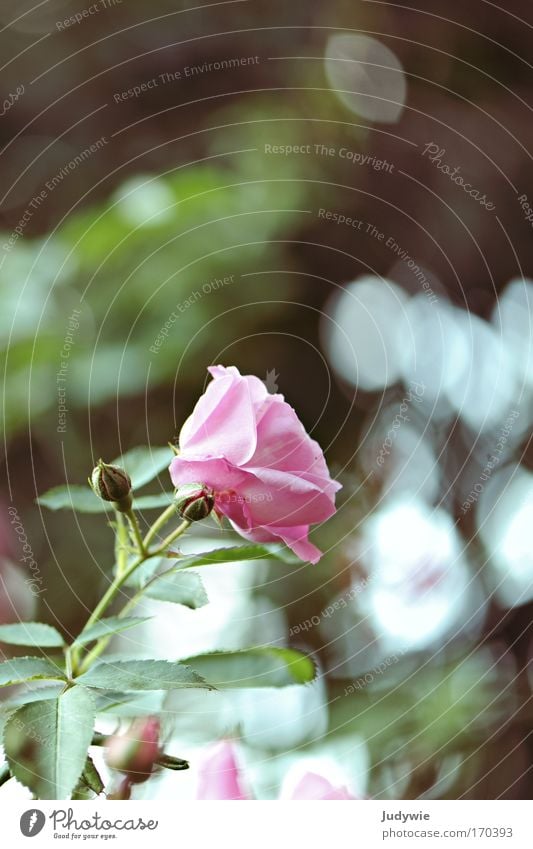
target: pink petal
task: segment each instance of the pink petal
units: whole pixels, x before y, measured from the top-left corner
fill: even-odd
[[[245,800],[249,798],[241,788],[239,773],[232,744],[226,740],[214,747],[211,754],[204,762],[199,771],[199,781],[197,798],[201,800]]]
[[[287,528],[270,526],[271,527],[255,527],[252,529],[247,529],[232,520],[232,524],[236,531],[246,539],[259,543],[282,542],[286,544],[302,561],[306,562],[317,563],[322,556],[322,552],[308,540],[309,526],[305,525]]]
[[[288,528],[277,528],[276,531],[280,538],[302,561],[316,564],[320,559],[322,555],[322,551],[308,540],[309,526],[299,526]]]
[[[283,396],[271,396],[273,400],[261,419],[257,429],[257,449],[248,464],[255,467],[260,466],[302,474],[308,474],[322,478],[326,481],[330,481],[330,475],[321,449],[317,442],[310,438],[292,407],[287,402],[277,400]],[[336,489],[340,488],[340,484],[335,484]]]
[[[223,458],[197,459],[189,459],[180,455],[173,458],[169,468],[170,475],[174,486],[178,487],[183,484],[196,482],[204,484],[210,487],[218,493],[241,488],[246,482],[250,476]]]
[[[291,798],[294,800],[352,800],[356,797],[351,796],[345,788],[336,788],[324,777],[314,773],[307,773],[300,781],[295,789]]]
[[[254,525],[280,525],[285,527],[293,525],[320,523],[330,517],[336,510],[328,482],[307,480],[295,473],[290,473],[273,469],[247,466],[246,471],[250,474],[243,483],[241,492],[245,496]]]
[[[186,457],[195,458],[223,457],[236,465],[240,465],[248,461],[256,449],[257,437],[254,410],[247,381],[238,374],[226,369],[223,373],[217,371],[213,380],[197,403],[192,413],[183,426],[180,435],[180,450]]]

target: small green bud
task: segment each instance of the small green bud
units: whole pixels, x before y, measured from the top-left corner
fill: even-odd
[[[190,522],[203,520],[209,516],[215,505],[215,498],[213,490],[203,484],[197,483],[191,483],[180,486],[175,495],[176,505],[180,516]]]
[[[91,475],[90,482],[91,487],[96,495],[106,501],[113,502],[117,510],[121,512],[128,512],[132,505],[131,488],[132,490],[131,480],[128,474],[121,468],[107,464],[99,460]]]

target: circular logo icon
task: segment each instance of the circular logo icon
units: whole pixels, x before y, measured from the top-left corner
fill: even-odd
[[[44,826],[46,821],[45,813],[37,809],[30,809],[23,813],[20,819],[20,829],[23,835],[27,837],[33,837],[40,833]]]

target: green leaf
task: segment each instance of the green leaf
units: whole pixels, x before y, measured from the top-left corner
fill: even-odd
[[[76,484],[55,487],[38,497],[37,503],[53,511],[68,509],[84,513],[96,514],[101,513],[108,513],[114,509],[111,502],[107,502],[96,496],[89,486],[84,486]],[[140,510],[149,510],[168,506],[172,501],[173,493],[160,493],[153,495],[141,496],[133,500],[133,508]]]
[[[57,698],[64,688],[64,682],[58,682],[49,686],[43,686],[37,687],[31,690],[26,689],[18,692],[10,698],[1,701],[1,710],[12,710],[29,703],[49,699]]]
[[[154,578],[147,587],[145,595],[153,599],[180,604],[192,609],[200,608],[208,603],[207,594],[200,576],[193,572],[183,572],[171,570],[170,574]]]
[[[78,681],[86,686],[115,691],[158,690],[167,690],[197,687],[209,689],[213,689],[200,675],[183,663],[179,662],[170,662],[163,660],[123,660],[125,661],[102,662],[96,665],[79,677]]]
[[[167,695],[160,691],[129,692],[129,693],[109,691],[97,691],[97,713],[107,713],[125,718],[133,718],[161,713],[163,709],[163,699]]]
[[[69,798],[78,781],[87,759],[87,751],[92,739],[95,712],[93,696],[85,687],[74,686],[62,693],[57,699],[36,702],[23,706],[10,717],[4,729],[4,744],[6,755],[12,774],[39,799],[58,800]]]
[[[32,680],[41,679],[65,679],[64,671],[50,661],[43,658],[29,657],[22,657],[20,658],[14,658],[0,663],[0,686],[8,686]]]
[[[134,448],[115,460],[111,461],[111,465],[116,465],[124,468],[129,475],[132,481],[132,485],[134,489],[140,489],[156,477],[161,471],[169,466],[172,459],[175,455],[169,446],[162,447],[140,446]]]
[[[14,645],[44,647],[55,647],[59,648],[65,645],[64,641],[60,633],[54,628],[48,624],[32,622],[4,625],[0,625],[0,642]]]
[[[62,509],[68,509],[80,512],[89,513],[103,513],[108,512],[113,509],[111,502],[106,502],[95,495],[88,485],[82,486],[75,484],[64,486],[59,486],[51,489],[44,494],[38,497],[37,503],[51,510],[56,511]]]
[[[163,508],[168,507],[174,500],[174,492],[162,492],[157,494],[141,496],[134,498],[133,507],[139,511]]]
[[[237,651],[220,651],[188,658],[183,661],[204,677],[217,688],[221,689],[271,687],[279,687],[312,682],[316,676],[316,670],[313,660],[307,655],[293,649],[272,647],[258,647]]]
[[[286,546],[277,544],[267,545],[251,544],[217,549],[207,552],[182,557],[176,562],[176,566],[181,569],[221,564],[248,560],[267,559],[278,559],[291,564],[299,561]]]
[[[118,617],[110,617],[98,621],[81,632],[75,640],[75,645],[85,645],[102,637],[107,636],[127,630],[148,620],[151,617],[126,617],[122,618]]]
[[[133,489],[139,489],[151,481],[164,469],[169,466],[174,455],[170,447],[155,447],[143,446],[132,449],[110,464],[120,466],[125,469],[132,479]],[[68,509],[88,513],[104,513],[113,510],[112,504],[97,497],[88,485],[69,484],[55,487],[39,497],[36,502],[52,510]],[[134,500],[134,507],[146,510],[169,505],[172,500],[172,493],[161,493],[156,495],[146,496]]]

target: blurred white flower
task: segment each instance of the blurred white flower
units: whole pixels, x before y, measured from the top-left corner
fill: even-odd
[[[533,280],[518,278],[510,281],[501,294],[493,310],[492,317],[492,324],[510,356],[519,376],[520,380],[528,383],[530,388],[533,386]]]
[[[239,724],[243,740],[251,746],[273,750],[286,750],[321,738],[326,732],[328,725],[328,713],[326,688],[322,677],[318,676],[315,681],[305,686],[298,685],[279,688],[268,688],[246,689],[234,691],[231,696]]]
[[[458,373],[463,373],[469,362],[469,344],[458,317],[459,311],[442,299],[431,304],[424,294],[418,294],[409,300],[402,315],[398,316],[401,323],[399,331],[403,344],[400,351],[401,371],[406,384],[412,381],[420,382],[425,387],[424,400],[426,404],[437,402],[452,389],[455,384]],[[392,328],[388,332],[394,332]]]
[[[479,534],[487,550],[487,570],[492,588],[501,604],[506,607],[511,607],[529,602],[533,599],[533,547],[531,539],[531,530],[533,526],[533,475],[522,467],[514,465],[501,470],[490,479],[480,495],[476,510],[476,520]]]
[[[392,282],[372,276],[365,276],[348,285],[342,290],[334,295],[326,306],[322,324],[322,329],[325,347],[331,363],[340,376],[352,385],[371,391],[393,384],[399,380],[401,374],[399,357],[402,341],[396,335],[397,324],[409,299],[402,289]]]
[[[518,386],[511,355],[503,341],[488,322],[472,314],[461,310],[455,312],[468,347],[469,356],[463,367],[456,370],[453,380],[447,388],[447,394],[453,407],[473,431],[477,432],[492,428],[505,419],[506,414],[515,403],[518,391]]]
[[[437,645],[449,637],[478,632],[484,618],[485,600],[480,588],[471,575],[464,558],[462,542],[449,515],[440,509],[429,509],[424,503],[413,501],[397,501],[380,509],[368,519],[364,526],[361,559],[369,574],[369,583],[360,597],[361,605],[384,648],[387,652],[417,650]]]
[[[382,497],[396,497],[405,493],[416,495],[423,501],[430,503],[438,496],[441,472],[430,438],[431,433],[418,427],[413,423],[417,418],[416,404],[409,406],[404,415],[406,422],[399,417],[399,412],[403,414],[401,396],[397,403],[390,404],[381,411],[377,422],[373,419],[369,435],[363,442],[359,453],[361,465],[366,473],[373,473],[378,475],[383,484]]]
[[[372,122],[383,123],[392,123],[398,121],[403,110],[407,93],[406,79],[401,63],[393,52],[381,42],[369,36],[352,33],[339,33],[330,37],[325,48],[325,69],[329,84],[341,102],[352,111]]]

